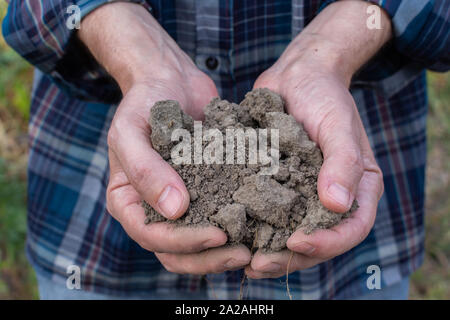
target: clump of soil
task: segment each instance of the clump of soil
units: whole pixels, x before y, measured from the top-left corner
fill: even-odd
[[[190,205],[184,216],[171,223],[191,226],[211,224],[224,230],[228,236],[228,244],[243,243],[252,250],[278,251],[286,248],[286,240],[299,228],[308,234],[319,228],[325,229],[332,227],[351,214],[357,207],[356,200],[349,212],[342,214],[331,212],[321,205],[317,193],[317,177],[323,161],[321,152],[315,143],[311,141],[302,126],[292,116],[285,113],[283,99],[277,94],[267,89],[256,89],[246,94],[245,98],[239,105],[215,98],[205,107],[205,120],[202,124],[203,130],[216,128],[226,137],[226,129],[269,129],[266,137],[270,149],[270,129],[279,129],[279,169],[274,175],[267,175],[264,171],[270,164],[249,164],[248,151],[248,138],[246,138],[246,162],[242,164],[215,164],[175,164],[171,156],[171,150],[180,142],[171,140],[174,129],[186,129],[194,138],[194,120],[180,109],[178,102],[170,100],[157,102],[151,109],[150,124],[152,129],[151,138],[152,145],[183,179],[190,194]],[[143,205],[147,216],[145,223],[167,221],[144,201]],[[204,151],[214,140],[203,137],[202,146]],[[194,139],[191,139],[191,150],[195,150]]]

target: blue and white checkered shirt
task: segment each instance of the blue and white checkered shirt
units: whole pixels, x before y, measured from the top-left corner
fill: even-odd
[[[238,298],[243,270],[208,276],[180,275],[167,272],[152,253],[144,250],[130,238],[106,210],[105,195],[109,174],[106,135],[121,94],[117,85],[73,36],[74,32],[66,27],[67,7],[72,4],[79,5],[83,17],[99,6],[112,1],[102,0],[11,0],[8,13],[3,23],[4,37],[11,46],[38,69],[33,90],[29,130],[30,148],[28,179],[28,228],[27,251],[29,259],[38,272],[62,283],[66,281],[66,270],[69,265],[81,266],[83,289],[107,294],[124,295],[152,292],[169,294],[177,292],[190,293],[206,289],[211,297]],[[349,252],[309,269],[291,274],[289,278],[290,290],[295,298],[349,298],[366,293],[367,267],[375,264],[381,268],[382,286],[394,284],[410,274],[422,264],[424,249],[424,184],[426,153],[426,126],[427,100],[425,68],[444,72],[450,66],[449,47],[449,0],[378,0],[373,2],[383,7],[392,18],[395,35],[394,40],[353,79],[351,90],[379,165],[384,173],[385,193],[380,201],[375,224],[367,239]],[[251,88],[257,76],[273,64],[291,40],[331,1],[309,0],[250,0],[246,1],[220,0],[133,0],[147,8],[197,65],[215,81],[221,97],[238,103]],[[286,298],[285,278],[250,280],[248,284],[248,297],[252,299]],[[210,55],[218,59],[218,67],[212,71],[204,64]]]

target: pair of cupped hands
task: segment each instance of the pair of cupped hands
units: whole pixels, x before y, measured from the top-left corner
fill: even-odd
[[[170,99],[178,101],[184,110],[196,119],[203,119],[203,109],[212,98],[219,95],[212,79],[201,71],[147,12],[137,5],[118,3],[91,15],[83,22],[80,37],[95,56],[118,82],[123,92],[123,98],[115,113],[108,135],[110,178],[107,190],[107,209],[112,216],[119,221],[129,236],[145,249],[154,253],[164,267],[171,272],[186,274],[201,274],[216,273],[244,268],[249,278],[276,278],[290,272],[309,268],[350,250],[366,238],[374,223],[378,202],[383,192],[382,173],[376,162],[354,101],[348,89],[352,75],[359,66],[356,56],[351,57],[347,65],[342,57],[353,53],[348,48],[340,51],[341,44],[321,38],[320,34],[340,8],[336,4],[333,11],[326,9],[292,42],[274,65],[260,75],[254,83],[254,88],[268,88],[280,94],[285,99],[287,112],[303,125],[310,136],[321,148],[324,160],[318,179],[318,194],[323,205],[338,214],[348,211],[354,199],[358,200],[359,208],[350,217],[331,229],[317,230],[308,236],[298,229],[288,240],[287,249],[277,253],[250,252],[246,246],[224,246],[228,236],[220,229],[213,226],[199,228],[179,227],[175,228],[166,222],[144,224],[145,214],[140,202],[144,200],[167,219],[175,220],[183,215],[189,204],[189,194],[182,180],[175,171],[151,146],[148,120],[151,107],[156,101]],[[146,43],[142,37],[134,39],[141,32],[148,35],[146,53],[145,68],[137,68],[142,56],[137,48],[131,56],[121,56],[120,47],[101,47],[101,39],[91,36],[98,27],[99,18],[105,26],[115,28],[116,36],[140,43]],[[119,9],[122,21],[127,21],[127,13],[131,21],[146,21],[128,34],[126,29],[117,29],[115,6]],[[366,49],[365,55],[371,55],[380,48]],[[377,38],[377,47],[381,46],[384,40]],[[113,50],[115,55],[108,56],[108,50]],[[329,25],[330,33],[335,28]]]

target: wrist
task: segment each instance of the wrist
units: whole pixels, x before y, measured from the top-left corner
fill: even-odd
[[[194,65],[190,59],[177,45],[146,9],[138,4],[122,2],[116,2],[101,6],[82,20],[78,36],[90,51],[94,57],[118,83],[124,96],[133,86],[141,84],[149,84],[154,79],[166,80],[180,75],[189,75],[192,71]]]
[[[333,75],[344,83],[349,86],[352,76],[358,69],[347,59],[348,55],[344,46],[318,34],[305,34],[296,39],[291,44],[287,56],[287,60],[291,60],[290,65],[297,65],[301,66],[299,70],[310,70],[313,72],[318,72]]]
[[[290,44],[285,53],[292,60],[304,61],[308,65],[313,65],[327,72],[333,73],[349,86],[352,76],[389,41],[392,36],[391,23],[389,16],[380,8],[381,29],[368,29],[367,24],[367,8],[372,4],[358,0],[348,0],[333,3],[326,7]]]

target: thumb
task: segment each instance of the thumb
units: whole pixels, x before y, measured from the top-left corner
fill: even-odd
[[[110,144],[131,184],[143,199],[153,207],[158,212],[168,219],[174,219],[178,218],[187,210],[189,203],[189,194],[182,180],[171,166],[152,148],[146,133],[138,128],[134,127],[132,123],[128,123],[120,128],[121,135],[110,134]]]
[[[108,133],[108,144],[116,156],[130,183],[139,194],[141,198],[151,205],[154,209],[168,219],[177,219],[186,211],[189,205],[189,194],[182,179],[177,173],[152,147],[150,141],[150,128],[145,118],[139,115],[135,110],[138,101],[129,101],[125,100],[123,107],[119,106],[117,110]]]
[[[364,171],[360,145],[361,133],[357,117],[353,112],[347,114],[337,111],[329,113],[325,119],[320,124],[318,140],[324,156],[324,161],[319,174],[318,183],[318,191],[319,197],[323,205],[332,211],[342,213],[349,210],[354,200],[361,179]]]

